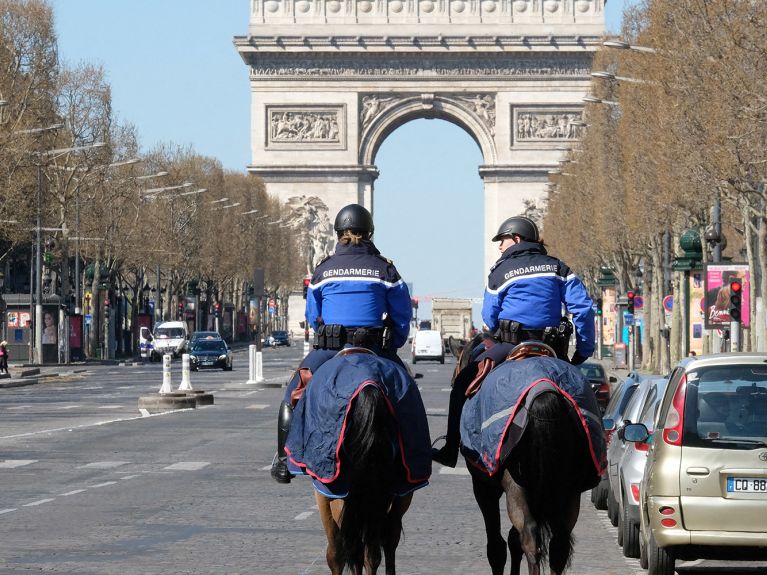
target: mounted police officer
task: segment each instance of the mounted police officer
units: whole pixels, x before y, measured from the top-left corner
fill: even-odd
[[[381,255],[371,239],[374,229],[373,218],[368,210],[357,204],[351,204],[341,209],[336,216],[334,227],[338,240],[334,254],[322,261],[315,270],[307,290],[306,319],[315,329],[315,349],[306,356],[287,387],[278,415],[278,450],[272,465],[271,475],[278,483],[289,483],[292,477],[287,466],[287,457],[284,448],[292,418],[293,406],[299,394],[317,368],[346,346],[365,347],[404,366],[396,351],[407,341],[412,313],[410,294],[393,263]]]
[[[480,376],[480,365],[492,367],[504,361],[509,352],[517,345],[528,340],[542,341],[552,347],[560,359],[568,361],[568,345],[573,326],[563,315],[563,309],[572,316],[576,334],[576,350],[569,361],[577,366],[593,354],[595,343],[593,303],[584,285],[565,263],[547,254],[536,225],[531,219],[523,216],[515,216],[503,221],[492,241],[500,241],[501,256],[490,270],[484,297],[482,314],[485,325],[497,342],[485,351],[456,376],[450,398],[446,443],[441,449],[433,451],[433,460],[450,467],[455,467],[458,453],[460,417],[468,385]]]

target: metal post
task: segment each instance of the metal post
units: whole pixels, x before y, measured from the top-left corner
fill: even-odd
[[[712,213],[712,223],[717,231],[721,230],[721,201],[719,192],[717,192]],[[712,253],[712,260],[715,264],[721,262],[721,236],[714,246]]]
[[[309,326],[307,317],[305,315],[304,326],[304,346],[303,351],[304,357],[308,355],[310,351],[309,334]]]
[[[159,394],[167,394],[172,393],[171,363],[172,355],[168,354],[163,354],[163,381]]]
[[[81,305],[80,282],[80,229],[79,220],[80,216],[79,209],[79,184],[76,190],[76,214],[75,212],[76,219],[75,223],[76,243],[75,277],[75,314],[82,314]]]
[[[635,370],[634,369],[635,360],[634,356],[635,334],[634,330],[635,326],[631,325],[628,332],[629,336],[628,355],[628,368],[630,372]]]
[[[36,294],[35,307],[34,352],[34,362],[41,365],[43,361],[42,338],[43,311],[42,302],[42,267],[41,244],[41,217],[43,176],[42,167],[39,163],[37,167],[38,175],[37,204],[36,228],[36,259],[35,268],[36,272],[35,285]]]
[[[740,322],[736,321],[730,321],[730,352],[741,352],[741,326]]]
[[[160,282],[160,265],[158,262],[156,276],[157,274],[157,298],[155,310],[155,323],[158,324],[162,321],[162,302]]]
[[[178,391],[192,391],[193,389],[191,385],[190,371],[190,354],[184,353],[182,356],[182,378],[181,383],[179,386]]]

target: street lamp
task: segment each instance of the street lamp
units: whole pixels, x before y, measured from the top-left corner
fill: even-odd
[[[635,45],[629,43],[624,41],[606,41],[602,43],[602,45],[609,48],[613,48],[633,51],[647,53],[656,54],[657,50],[653,48]]]
[[[617,106],[619,105],[617,101],[609,100],[602,99],[592,95],[587,95],[582,98],[582,100],[588,103],[603,104],[613,106]]]
[[[630,83],[641,84],[648,84],[648,81],[628,77],[620,76],[610,72],[604,71],[598,71],[594,72],[591,72],[591,76],[602,79],[613,81],[621,81]]]

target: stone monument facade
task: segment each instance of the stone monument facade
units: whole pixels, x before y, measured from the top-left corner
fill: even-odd
[[[583,98],[589,86],[592,57],[604,33],[604,0],[252,0],[248,35],[234,38],[235,46],[249,69],[252,98],[251,110],[252,162],[248,169],[265,180],[269,192],[294,205],[310,202],[299,219],[318,210],[332,219],[340,207],[355,201],[375,211],[376,154],[386,136],[403,124],[416,118],[441,118],[463,127],[479,145],[485,162],[478,168],[484,184],[484,237],[490,239],[502,220],[523,210],[526,202],[544,199],[549,170],[556,168],[564,150],[578,141],[582,128]],[[333,243],[310,238],[307,256],[318,260]],[[494,262],[496,251],[488,239],[485,252],[486,269]],[[329,227],[319,222],[312,233]]]

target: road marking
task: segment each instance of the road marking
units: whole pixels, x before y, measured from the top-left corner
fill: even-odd
[[[112,404],[114,405],[109,405],[99,406],[98,409],[119,409],[125,407],[122,405],[116,405]]]
[[[18,406],[9,407],[6,409],[11,410],[20,410],[27,409],[33,406],[29,405],[20,405]]]
[[[304,520],[313,515],[314,511],[306,511],[308,512],[303,512],[298,515],[294,518],[294,520],[299,521]]]
[[[64,410],[74,409],[82,407],[82,405],[67,405],[63,406],[59,406],[55,408],[57,409]]]
[[[98,390],[103,389],[103,386],[93,386],[91,387],[83,387],[79,389],[81,390]]]
[[[443,392],[451,392],[452,390],[452,388],[441,388],[440,391]]]
[[[439,471],[439,475],[470,475],[469,470],[465,467],[450,468],[448,467],[442,466]]]
[[[32,464],[37,462],[39,460],[7,460],[0,462],[0,468],[4,469],[21,467]]]
[[[266,466],[265,466],[259,469],[262,471],[264,471],[271,470],[272,466],[271,464]]]
[[[253,404],[248,406],[247,405],[246,409],[261,410],[265,409],[269,407],[269,404]]]
[[[75,490],[60,494],[60,496],[64,497],[73,495],[85,492],[87,490],[85,489],[78,489],[76,490]]]
[[[244,397],[258,393],[258,392],[262,390],[255,390],[243,394],[243,398]]]
[[[131,463],[126,461],[100,461],[98,462],[94,462],[76,467],[79,468],[85,468],[106,469],[119,467],[126,464]]]
[[[8,508],[4,509],[0,509],[0,515],[12,512],[18,510],[15,508]]]
[[[448,410],[445,408],[430,408],[426,410],[427,415],[437,413],[444,413]]]
[[[31,502],[23,505],[25,507],[37,506],[45,503],[50,502],[55,500],[55,498],[47,498],[40,500]]]
[[[116,484],[118,482],[114,481],[109,481],[94,485],[90,486],[93,488],[98,488]]]
[[[179,462],[166,467],[162,470],[176,471],[174,470],[189,471],[193,471],[201,469],[209,465],[209,462]]]
[[[130,475],[122,477],[121,476],[121,480],[127,480],[142,476],[139,474],[133,474],[135,475]]]

